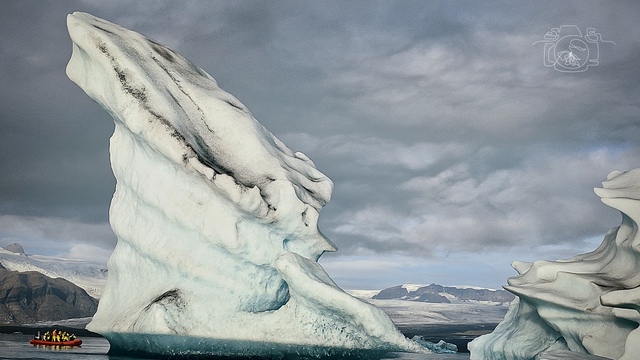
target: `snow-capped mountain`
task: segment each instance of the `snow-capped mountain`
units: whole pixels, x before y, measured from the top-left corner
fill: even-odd
[[[7,270],[23,272],[28,271],[36,271],[52,278],[63,278],[73,283],[86,291],[88,294],[97,299],[101,297],[107,278],[107,268],[106,264],[81,260],[61,258],[37,255],[25,255],[24,252],[20,253],[5,249],[0,247],[0,262]]]
[[[96,312],[98,301],[78,286],[62,278],[52,278],[37,272],[31,271],[25,272],[9,271],[0,264],[0,324],[28,324],[41,321],[58,321],[62,319],[77,318],[84,318],[92,315]]]
[[[494,325],[503,320],[508,308],[508,302],[504,302],[480,300],[467,300],[468,296],[457,297],[453,294],[442,291],[442,297],[446,298],[449,302],[430,302],[424,301],[431,296],[417,296],[420,288],[427,288],[425,292],[429,290],[440,290],[437,285],[429,287],[429,285],[400,285],[382,290],[347,290],[348,293],[381,309],[390,316],[396,325],[404,332],[413,333],[418,329],[426,329],[435,325],[459,325],[480,324],[481,327]],[[466,286],[451,287],[449,288],[460,289],[469,289],[493,291],[497,290]]]
[[[475,287],[455,286],[444,286],[436,284],[428,285],[399,285],[384,289],[371,297],[372,299],[381,300],[403,300],[433,303],[473,303],[502,304],[511,302],[515,296],[507,291]]]

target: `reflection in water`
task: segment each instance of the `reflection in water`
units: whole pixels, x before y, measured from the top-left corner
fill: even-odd
[[[83,345],[74,347],[33,345],[29,343],[33,336],[21,334],[0,334],[0,348],[2,349],[0,358],[27,360],[157,360],[159,359],[133,357],[125,355],[116,356],[107,354],[109,350],[109,344],[104,338],[96,337],[83,337]],[[427,354],[389,353],[383,359],[406,360],[469,360],[469,354],[457,353],[459,354]]]

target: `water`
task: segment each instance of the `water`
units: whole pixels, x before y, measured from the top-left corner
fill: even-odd
[[[36,346],[29,344],[29,340],[32,339],[32,335],[14,334],[0,334],[0,359],[54,360],[157,360],[148,358],[136,358],[132,357],[107,355],[109,348],[109,344],[104,338],[94,337],[82,337],[83,343],[81,347],[63,348],[59,348]],[[391,353],[384,359],[407,360],[469,360],[469,354],[460,353],[456,354],[421,354]]]

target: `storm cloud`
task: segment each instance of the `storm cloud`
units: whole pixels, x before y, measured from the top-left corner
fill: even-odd
[[[510,260],[564,257],[591,250],[610,228],[619,224],[620,214],[600,203],[592,190],[612,171],[640,167],[640,28],[637,24],[640,4],[632,2],[400,2],[328,2],[92,1],[5,1],[0,12],[0,232],[0,246],[18,240],[31,252],[105,259],[116,239],[108,230],[108,205],[116,183],[109,168],[108,139],[114,129],[110,117],[66,78],[64,70],[72,48],[64,25],[67,12],[85,11],[147,35],[180,52],[215,77],[221,87],[238,97],[259,121],[294,150],[304,152],[336,183],[332,200],[321,214],[320,229],[340,248],[337,253],[323,255],[322,264],[347,287],[382,287],[408,281],[463,283],[498,287],[511,273]],[[598,64],[580,72],[560,72],[544,65],[544,35],[560,25],[575,25],[584,33],[591,27],[599,33]]]

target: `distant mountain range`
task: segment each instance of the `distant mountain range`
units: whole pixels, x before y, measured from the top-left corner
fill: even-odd
[[[27,255],[21,245],[16,242],[0,249],[0,324],[6,325],[19,324],[31,324],[46,321],[56,321],[74,318],[90,318],[96,312],[98,304],[97,298],[101,295],[107,276],[107,270],[104,264],[76,260],[34,255]]]
[[[83,289],[91,296],[98,299],[101,297],[103,289],[106,283],[108,273],[106,264],[94,262],[45,256],[37,255],[29,255],[25,254],[23,247],[17,243],[8,245],[4,248],[0,247],[0,264],[8,270],[22,272],[35,271],[43,274],[51,278],[63,278],[75,284]]]
[[[504,290],[498,290],[474,287],[462,287],[444,286],[436,284],[428,285],[399,285],[384,289],[372,296],[372,299],[381,300],[402,300],[432,303],[476,303],[499,304],[508,303],[512,301],[516,296]]]
[[[0,264],[0,324],[21,324],[75,318],[80,318],[93,316],[97,309],[98,301],[87,294],[87,292],[67,280],[60,278],[53,279],[35,271],[21,272],[7,270]]]
[[[24,249],[17,243],[0,249],[0,266],[7,270],[0,270],[0,323],[16,323],[33,322],[92,316],[95,311],[91,301],[85,298],[82,294],[85,290],[92,298],[99,299],[106,283],[108,272],[105,264],[71,259],[25,254]],[[417,303],[462,304],[495,305],[510,303],[515,297],[508,291],[466,286],[444,286],[436,284],[422,285],[403,284],[377,291],[361,290],[350,291],[353,295],[363,299],[386,300],[402,300]],[[77,308],[69,307],[67,300],[78,304]],[[386,303],[379,302],[375,304],[385,309]],[[79,302],[75,298],[84,300]]]

